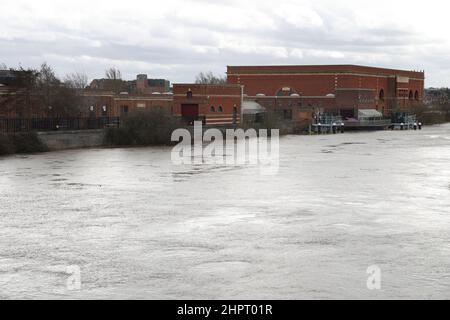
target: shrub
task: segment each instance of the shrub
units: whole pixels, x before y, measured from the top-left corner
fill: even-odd
[[[15,148],[15,153],[34,153],[45,152],[49,150],[39,139],[35,132],[29,132],[27,133],[18,133],[10,136]]]
[[[0,134],[0,156],[3,155],[13,154],[15,152],[15,148],[9,136],[10,135]]]
[[[123,146],[132,145],[133,143],[133,139],[130,135],[128,131],[127,131],[122,128],[110,128],[106,130],[105,137],[105,144],[113,146]]]
[[[119,146],[130,145],[167,145],[171,143],[171,136],[173,131],[180,127],[180,123],[167,111],[160,109],[154,109],[150,110],[140,110],[132,112],[126,116],[123,120],[120,128],[112,129],[108,129],[105,136],[106,144]]]
[[[27,133],[5,134],[0,134],[0,155],[4,155],[18,153],[36,153],[48,151],[48,149],[39,139],[36,133],[32,132]]]

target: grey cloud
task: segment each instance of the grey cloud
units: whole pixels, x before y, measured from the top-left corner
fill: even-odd
[[[75,71],[86,71],[91,78],[103,76],[103,71],[110,63],[119,67],[128,78],[134,78],[135,74],[144,72],[178,82],[192,81],[198,72],[211,70],[219,74],[225,72],[226,65],[237,64],[314,64],[353,63],[379,65],[387,67],[414,69],[427,69],[429,85],[446,85],[450,77],[441,71],[449,69],[449,47],[438,43],[438,37],[426,36],[395,21],[388,21],[381,25],[362,25],[357,23],[358,11],[344,11],[342,7],[318,6],[310,5],[302,17],[306,21],[295,21],[295,14],[289,19],[273,11],[278,7],[263,4],[258,8],[244,8],[233,17],[238,23],[234,25],[221,24],[228,17],[201,19],[187,18],[181,9],[167,10],[159,17],[142,20],[140,16],[134,17],[116,15],[99,17],[101,22],[84,19],[82,24],[67,25],[58,20],[40,20],[35,27],[36,32],[27,36],[30,26],[24,26],[21,33],[20,25],[14,25],[13,36],[5,37],[0,34],[0,61],[12,66],[19,64],[35,66],[45,60],[56,67],[59,74]],[[214,13],[222,11],[228,14],[234,12],[230,8],[241,6],[240,2],[231,0],[214,7]],[[253,17],[267,18],[267,21],[251,21]],[[240,24],[239,19],[248,19]],[[435,55],[437,46],[439,54]]]

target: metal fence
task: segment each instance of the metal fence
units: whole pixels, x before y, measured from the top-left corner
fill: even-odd
[[[391,124],[391,120],[385,119],[360,119],[362,120],[354,121],[344,121],[346,128],[350,128],[355,127],[353,128],[364,127],[381,127],[379,128],[387,127]]]
[[[341,116],[334,116],[330,114],[318,114],[320,115],[315,115],[313,120],[313,124],[331,124],[336,123],[341,124],[343,120]]]
[[[120,117],[102,117],[100,118],[46,118],[24,119],[16,119],[0,118],[0,132],[7,133],[39,131],[53,131],[76,130],[102,129],[109,128],[120,127]]]

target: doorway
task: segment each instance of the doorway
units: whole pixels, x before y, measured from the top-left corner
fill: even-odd
[[[187,122],[191,125],[193,125],[195,121],[199,120],[199,105],[197,104],[182,104],[181,107],[181,111],[183,120]]]

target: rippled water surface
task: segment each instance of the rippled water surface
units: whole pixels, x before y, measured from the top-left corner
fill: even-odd
[[[361,133],[321,136],[291,136],[280,138],[280,174],[273,176],[262,175],[258,167],[187,166],[179,167],[171,164],[169,148],[109,149],[77,150],[36,155],[0,158],[0,298],[56,299],[89,298],[203,299],[406,298],[450,298],[450,125],[427,127],[422,131]],[[382,270],[382,290],[367,290],[367,267],[376,265]],[[80,266],[82,286],[80,291],[68,291],[66,266]]]

